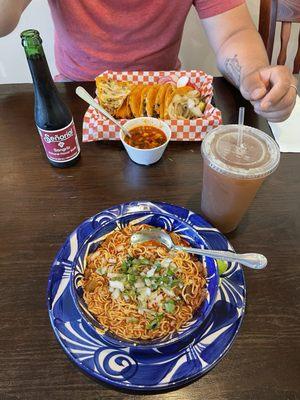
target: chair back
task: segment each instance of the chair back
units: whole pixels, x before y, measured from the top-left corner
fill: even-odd
[[[281,40],[280,49],[277,60],[277,65],[284,65],[286,61],[288,44],[291,33],[291,28],[293,23],[300,23],[300,0],[261,0],[260,4],[259,27],[259,32],[266,48],[269,60],[271,62],[274,44],[274,40],[276,27],[276,22],[281,22],[281,31],[280,36]],[[295,74],[299,73],[300,67],[300,27],[299,25],[298,42],[298,47],[294,58],[293,73]]]

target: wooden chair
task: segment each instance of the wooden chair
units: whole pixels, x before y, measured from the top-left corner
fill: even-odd
[[[281,46],[277,61],[277,65],[285,65],[287,54],[287,48],[290,37],[292,23],[300,23],[300,0],[261,0],[260,4],[259,27],[259,32],[262,38],[266,48],[269,60],[271,62],[273,50],[276,22],[281,22]],[[298,45],[298,49],[295,56],[293,69],[293,73],[295,74],[299,73],[300,67],[300,30],[299,28]]]

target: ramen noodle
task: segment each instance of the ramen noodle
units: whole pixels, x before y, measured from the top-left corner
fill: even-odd
[[[84,276],[81,283],[83,288],[83,296],[88,309],[105,329],[124,339],[150,339],[161,338],[182,328],[193,316],[206,297],[206,269],[196,256],[180,251],[169,250],[159,242],[153,241],[131,244],[130,239],[132,234],[142,229],[158,229],[144,224],[142,225],[130,225],[122,229],[117,229],[107,236],[95,252],[90,254],[87,258]],[[179,235],[171,232],[170,236],[175,244],[189,246]]]

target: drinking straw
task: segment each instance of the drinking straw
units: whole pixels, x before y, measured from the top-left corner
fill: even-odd
[[[244,107],[239,107],[238,124],[238,135],[237,144],[237,148],[241,148],[242,147],[243,137],[243,127],[244,123],[245,109]]]

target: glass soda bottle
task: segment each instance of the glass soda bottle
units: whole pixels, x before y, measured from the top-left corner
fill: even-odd
[[[37,30],[29,29],[21,33],[22,45],[24,48],[32,78],[34,87],[35,101],[34,109],[35,121],[46,155],[50,163],[55,167],[68,167],[76,163],[80,156],[80,148],[72,115],[69,109],[62,100],[53,81],[43,49],[42,44],[42,40]]]

